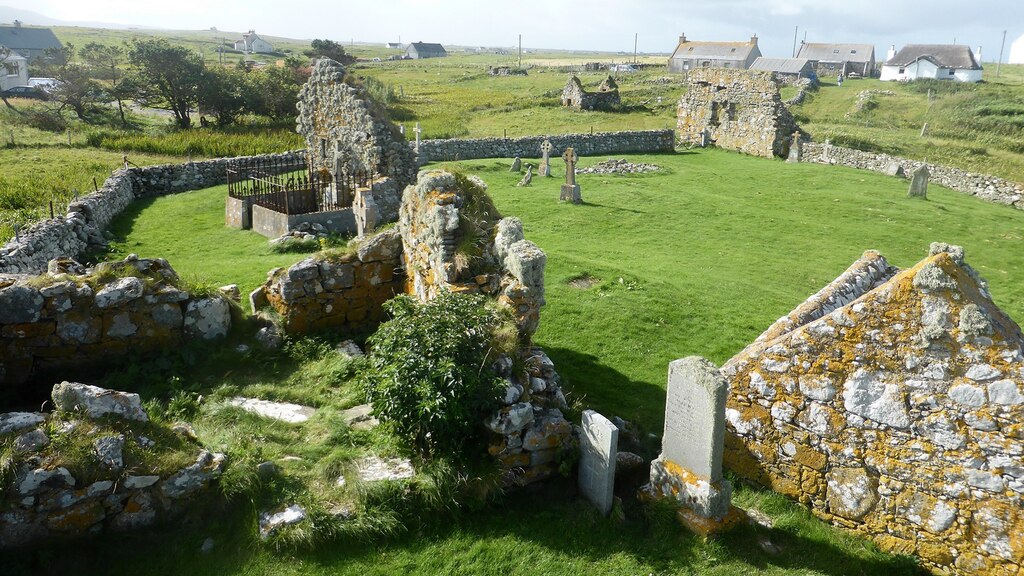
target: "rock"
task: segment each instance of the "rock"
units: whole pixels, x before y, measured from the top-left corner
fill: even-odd
[[[51,395],[55,406],[59,410],[69,412],[81,409],[90,418],[94,419],[106,416],[113,416],[124,420],[145,422],[149,420],[148,415],[143,411],[140,398],[138,394],[115,391],[84,384],[64,381],[54,387]]]
[[[863,468],[837,468],[830,471],[827,475],[827,500],[830,512],[848,520],[859,520],[869,513],[880,500],[877,492],[878,484],[877,478],[869,475]]]
[[[153,496],[147,491],[136,491],[130,495],[122,511],[111,520],[110,526],[112,530],[119,531],[134,530],[152,525],[156,520],[156,510]]]
[[[155,484],[160,480],[160,476],[155,475],[145,476],[137,476],[129,475],[124,479],[123,486],[127,489],[133,490],[138,489],[147,488]]]
[[[534,415],[532,406],[528,403],[521,403],[508,407],[504,408],[496,415],[487,421],[486,425],[491,431],[501,435],[506,435],[523,430],[527,426],[533,421]]]
[[[203,554],[210,554],[213,550],[215,546],[215,542],[213,538],[207,537],[203,542],[200,548],[200,552]]]
[[[346,340],[338,344],[335,349],[338,354],[345,356],[351,359],[364,357],[364,353],[354,341],[350,340]]]
[[[15,324],[35,322],[39,320],[45,300],[38,290],[28,287],[15,284],[0,289],[0,324]]]
[[[366,457],[356,462],[356,466],[360,480],[364,482],[393,481],[408,479],[415,476],[415,471],[410,460],[401,458],[382,458],[374,455]]]
[[[623,474],[627,474],[642,468],[646,463],[643,457],[631,452],[625,451],[619,451],[616,455],[616,475]]]
[[[370,262],[385,262],[393,260],[402,253],[402,241],[400,233],[397,228],[392,228],[368,238],[360,246],[357,252],[358,259],[363,263]]]
[[[946,290],[951,290],[957,287],[956,281],[938,266],[932,262],[928,262],[918,271],[913,280],[913,286],[926,292]]]
[[[144,283],[141,279],[134,277],[128,277],[119,279],[106,285],[96,293],[94,301],[97,307],[103,309],[116,307],[125,304],[142,296],[145,289]]]
[[[268,302],[266,295],[266,287],[262,285],[252,291],[249,295],[249,301],[251,312],[254,314],[261,308],[267,304]]]
[[[35,494],[41,487],[54,487],[58,488],[67,486],[74,487],[77,482],[66,468],[60,467],[54,470],[47,470],[39,468],[28,471],[17,483],[18,489],[18,493],[23,496]]]
[[[372,415],[373,409],[371,404],[365,404],[345,410],[340,414],[348,427],[358,430],[369,430],[379,425],[379,421]]]
[[[216,454],[203,450],[197,458],[196,462],[175,474],[160,484],[160,490],[165,497],[176,499],[191,495],[206,487],[210,480],[219,477],[224,468],[226,457],[222,454]]]
[[[197,441],[198,437],[196,431],[189,423],[179,422],[170,427],[172,432],[185,439],[192,441]]]
[[[213,340],[225,337],[231,329],[231,308],[227,300],[223,298],[202,298],[189,301],[186,308],[183,326],[186,335],[200,338],[204,340]]]
[[[261,349],[268,350],[279,350],[283,345],[284,341],[283,337],[275,326],[260,328],[256,333],[255,338]]]
[[[124,436],[109,436],[96,439],[93,443],[93,450],[101,466],[109,470],[116,471],[124,468],[123,455],[123,451],[125,440]]]
[[[899,386],[894,382],[888,381],[885,374],[859,369],[844,383],[843,397],[846,410],[869,419],[900,429],[910,428],[911,420],[907,408],[906,401],[899,392]]]
[[[259,530],[261,538],[266,539],[282,527],[296,524],[306,519],[307,515],[306,510],[302,507],[298,505],[291,505],[275,513],[267,512],[261,513],[259,519]]]
[[[532,423],[523,438],[523,448],[530,452],[559,448],[564,446],[572,436],[572,426],[563,416],[559,409],[549,409],[536,414]]]
[[[0,436],[16,432],[20,432],[39,425],[45,421],[45,417],[43,414],[28,412],[10,412],[0,414]]]
[[[257,474],[261,479],[266,480],[275,476],[278,472],[278,468],[274,462],[270,461],[264,461],[257,465],[256,470]]]
[[[218,288],[218,291],[226,297],[236,302],[241,303],[241,295],[239,287],[237,284],[229,284]]]
[[[49,445],[50,439],[43,430],[37,428],[16,438],[13,447],[16,453],[21,454],[35,452]]]
[[[250,398],[236,397],[229,400],[228,404],[258,415],[290,423],[301,423],[306,421],[316,413],[314,408],[288,403],[282,403]]]

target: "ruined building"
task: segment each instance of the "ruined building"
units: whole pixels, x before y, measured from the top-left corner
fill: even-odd
[[[586,92],[577,76],[571,75],[562,93],[562,106],[582,110],[612,110],[620,104],[620,97],[617,84],[611,76],[602,81],[596,92]]]

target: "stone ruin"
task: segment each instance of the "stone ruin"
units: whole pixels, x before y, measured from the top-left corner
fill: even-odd
[[[603,80],[596,92],[589,92],[584,90],[578,77],[572,74],[563,90],[561,98],[562,106],[579,110],[597,110],[608,111],[613,110],[619,106],[621,102],[617,82],[610,76]]]
[[[786,157],[789,151],[791,135],[798,130],[795,120],[780,98],[778,81],[772,73],[744,70],[701,68],[690,72],[688,79],[688,92],[679,100],[678,109],[677,136],[680,143],[706,145],[713,144],[718,147],[764,157]]]
[[[917,556],[933,570],[970,574],[1019,574],[1024,560],[1024,342],[1020,327],[993,303],[987,285],[965,261],[962,248],[933,243],[929,257],[908,270],[895,269],[877,252],[868,252],[835,281],[774,325],[721,369],[729,381],[725,462],[734,472],[807,505],[820,518],[867,535],[885,550]]]

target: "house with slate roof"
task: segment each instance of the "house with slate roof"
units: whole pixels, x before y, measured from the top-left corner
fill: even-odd
[[[876,69],[875,51],[874,46],[869,44],[848,44],[810,43],[802,42],[796,57],[809,60],[817,75],[821,77],[842,75],[847,76],[854,74],[864,77],[873,77]]]
[[[243,34],[241,39],[234,42],[234,49],[246,53],[263,53],[267,54],[275,52],[272,45],[257,35],[254,30],[250,29],[247,33]]]
[[[442,57],[449,55],[441,44],[435,43],[414,42],[408,46],[406,54],[407,58],[414,59],[418,59]]]
[[[898,52],[892,47],[889,52],[889,57],[882,67],[880,81],[912,81],[919,78],[924,79],[952,80],[962,82],[978,82],[982,80],[983,68],[979,60],[969,46],[961,45],[922,45],[913,44],[905,46]]]
[[[16,52],[11,51],[4,54],[0,54],[0,91],[6,90],[15,86],[23,86],[28,85],[29,81],[27,59]]]
[[[679,42],[668,63],[669,72],[684,73],[692,69],[705,68],[723,68],[748,69],[755,60],[762,55],[759,49],[757,36],[752,36],[748,42],[715,42],[689,41],[684,34],[679,37]]]
[[[803,78],[816,78],[816,74],[809,60],[801,58],[774,58],[758,57],[748,69],[761,71],[774,72],[780,80],[791,82]]]
[[[60,42],[49,28],[25,27],[16,22],[14,26],[0,26],[0,45],[4,46],[26,58],[30,64],[45,55],[46,50],[64,48]]]

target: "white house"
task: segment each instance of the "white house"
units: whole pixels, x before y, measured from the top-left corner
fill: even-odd
[[[978,82],[982,80],[983,69],[978,58],[968,45],[906,45],[897,53],[894,46],[890,48],[888,59],[882,67],[880,81],[911,81],[919,78],[926,79],[952,80],[962,82]]]
[[[4,59],[0,60],[0,91],[16,86],[24,86],[29,84],[28,67],[27,59],[16,52],[10,51]]]
[[[234,42],[234,49],[240,51],[247,53],[273,53],[274,49],[272,45],[261,38],[252,29],[247,33],[243,34],[242,39]]]
[[[1023,35],[1012,43],[1009,55],[1008,63],[1013,64],[1024,64],[1024,35]]]

